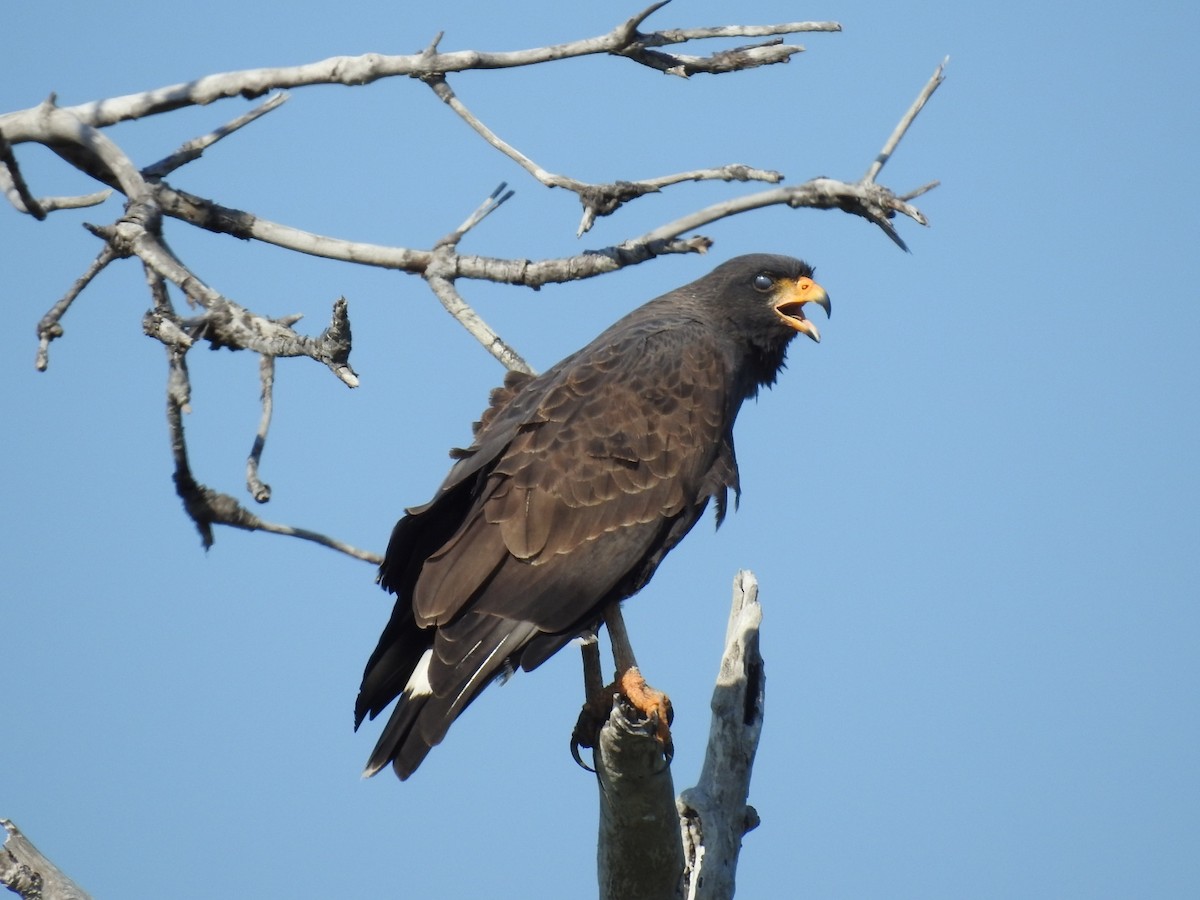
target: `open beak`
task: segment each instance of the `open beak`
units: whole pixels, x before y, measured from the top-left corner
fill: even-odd
[[[818,342],[821,338],[817,327],[805,317],[802,309],[805,304],[814,303],[822,307],[828,319],[831,312],[830,300],[825,290],[811,278],[802,277],[782,286],[778,293],[774,308],[788,326]]]

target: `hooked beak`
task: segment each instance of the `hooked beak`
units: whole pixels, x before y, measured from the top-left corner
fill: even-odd
[[[831,312],[830,300],[825,290],[809,277],[802,277],[792,282],[788,282],[780,288],[774,308],[786,325],[818,342],[821,338],[817,327],[805,317],[802,308],[805,304],[814,303],[822,307],[828,319]]]

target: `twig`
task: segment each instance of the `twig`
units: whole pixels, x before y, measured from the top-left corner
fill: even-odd
[[[899,196],[900,200],[906,202],[924,194],[940,185],[940,180],[934,180],[905,194]]]
[[[670,54],[648,49],[636,44],[615,53],[667,74],[685,78],[698,74],[719,74],[773,64],[789,62],[791,56],[804,51],[801,45],[785,45],[779,40],[772,40],[761,44],[749,45],[715,53],[706,57],[682,54]]]
[[[628,201],[671,185],[692,181],[714,180],[737,181],[759,180],[776,183],[783,177],[780,173],[737,164],[673,174],[644,180],[594,184],[563,175],[550,172],[498,136],[470,111],[451,88],[442,74],[422,78],[441,99],[490,145],[514,161],[545,187],[567,189],[578,196],[584,210],[577,232],[577,237],[589,231],[597,218],[612,214]]]
[[[548,187],[564,187],[575,190],[582,185],[569,178],[549,172],[501,138],[473,114],[458,97],[446,80],[444,73],[436,73],[422,79],[433,91],[437,97],[447,105],[490,145],[514,161],[542,184]]]
[[[48,350],[50,342],[64,335],[64,329],[60,322],[74,301],[88,284],[111,262],[119,256],[107,243],[84,273],[78,278],[64,296],[54,304],[40,320],[37,327],[39,341],[35,364],[37,371],[45,371],[48,366]]]
[[[0,186],[9,202],[17,211],[31,215],[40,221],[45,219],[48,213],[56,210],[84,208],[99,205],[111,196],[112,190],[105,190],[85,195],[35,198],[25,182],[11,146],[6,137],[0,131]]]
[[[533,368],[486,323],[466,302],[457,291],[452,280],[435,270],[426,274],[426,282],[447,311],[494,357],[509,370],[534,374]]]
[[[274,319],[256,315],[208,286],[179,261],[155,233],[156,223],[147,215],[137,215],[137,205],[131,204],[129,213],[114,226],[90,227],[92,232],[106,241],[118,255],[135,255],[161,277],[179,287],[189,299],[204,307],[203,315],[182,323],[193,339],[206,339],[216,348],[249,349],[259,353],[279,357],[306,356],[324,364],[348,387],[358,387],[358,376],[350,366],[351,336],[347,304],[344,297],[335,302],[330,325],[315,339],[294,332],[290,325],[297,317]]]
[[[863,183],[873,183],[880,172],[895,150],[920,111],[945,79],[944,71],[950,57],[946,57],[939,65],[912,105],[902,118],[889,137],[880,153],[872,163],[862,179]],[[931,188],[933,184],[914,193],[906,199],[910,199]]]
[[[435,246],[444,246],[455,247],[468,232],[483,221],[490,214],[511,198],[516,193],[512,190],[506,190],[508,184],[503,182],[474,210],[462,224],[452,232],[440,239]]]
[[[19,210],[26,212],[39,221],[46,219],[46,212],[37,199],[33,197],[22,175],[11,145],[0,129],[0,169],[6,176],[4,187],[12,205]]]
[[[173,154],[143,169],[142,174],[148,178],[161,179],[180,167],[201,157],[205,149],[278,107],[288,99],[288,95],[283,92],[276,94],[260,105],[209,133],[185,143]]]
[[[524,359],[491,328],[458,293],[454,283],[457,276],[455,247],[463,236],[514,194],[511,190],[505,193],[506,183],[501,183],[472,213],[458,228],[438,241],[423,275],[428,285],[446,310],[492,355],[509,370],[533,374],[533,370]]]
[[[247,531],[260,531],[309,541],[374,565],[382,564],[383,557],[379,554],[363,550],[341,541],[311,530],[268,522],[259,518],[239,504],[231,495],[219,492],[199,483],[177,480],[177,489],[188,513],[196,525],[206,549],[213,544],[212,525],[224,525]]]
[[[640,43],[646,46],[660,46],[696,40],[715,38],[761,37],[814,32],[839,32],[843,29],[839,23],[830,21],[808,21],[759,26],[722,26],[663,30],[644,36]]]
[[[834,22],[802,22],[765,26],[722,26],[706,28],[680,29],[643,34],[638,31],[638,26],[651,14],[666,5],[667,0],[654,4],[624,24],[623,47],[612,52],[669,74],[686,78],[698,73],[719,74],[773,64],[787,62],[791,56],[804,50],[801,46],[786,46],[777,40],[716,52],[706,57],[658,52],[647,48],[711,38],[756,37],[819,31],[830,32],[841,31],[841,26]]]
[[[774,205],[786,205],[794,208],[841,209],[846,212],[864,217],[878,225],[903,249],[907,249],[887,220],[894,212],[901,212],[923,225],[927,223],[920,211],[902,201],[886,187],[861,182],[849,183],[827,178],[816,178],[802,184],[776,188],[720,202],[686,215],[646,233],[622,246],[640,246],[673,239],[682,234],[731,216]]]
[[[314,531],[264,521],[247,510],[232,496],[214,490],[196,481],[190,469],[180,403],[169,389],[167,407],[168,426],[175,467],[173,478],[177,493],[183,502],[185,510],[200,534],[203,546],[208,550],[214,542],[212,525],[224,525],[248,531],[261,531],[308,540],[358,559],[377,565],[384,559],[378,554],[366,551]]]
[[[312,542],[371,564],[377,566],[383,562],[383,556],[373,552],[362,550],[344,542],[307,529],[271,523],[256,519],[254,525],[234,523],[221,523],[234,525],[245,530],[258,530],[274,534],[294,537]]]
[[[192,339],[183,328],[176,314],[164,280],[148,266],[143,264],[144,273],[155,306],[143,316],[143,332],[165,344],[168,360],[168,379],[167,388],[168,402],[176,405],[182,413],[190,413],[190,381],[186,364],[186,354],[193,345]]]
[[[271,422],[273,403],[273,388],[275,365],[275,357],[265,354],[260,356],[259,370],[260,374],[262,411],[259,425],[247,462],[247,489],[255,501],[261,504],[269,501],[271,494],[270,486],[261,481],[258,474],[261,457]]]
[[[88,194],[80,195],[45,197],[41,198],[41,206],[48,212],[63,209],[74,209],[87,208],[100,205],[113,195],[113,191],[107,189]]]

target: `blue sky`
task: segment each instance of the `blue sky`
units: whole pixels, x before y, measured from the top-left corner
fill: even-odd
[[[833,212],[770,210],[716,224],[709,257],[669,258],[595,281],[531,291],[465,284],[463,293],[538,369],[548,366],[633,306],[744,251],[781,251],[808,258],[835,302],[821,345],[796,346],[780,384],[744,410],[737,430],[744,502],[717,535],[703,522],[626,610],[646,675],[675,698],[678,789],[698,776],[732,577],[750,567],[762,583],[768,715],[751,798],[764,823],[746,839],[738,881],[745,896],[939,898],[1193,896],[1200,892],[1200,588],[1198,286],[1196,8],[1178,3],[1157,12],[1120,4],[739,4],[678,0],[649,21],[655,27],[835,18],[843,34],[803,36],[808,50],[784,67],[684,82],[611,58],[457,77],[451,84],[487,123],[547,168],[598,182],[738,161],[808,177],[858,178],[937,63],[950,54],[948,78],[880,179],[902,192],[936,178],[944,184],[920,201],[932,227],[899,222],[908,255],[863,221]],[[95,896],[580,896],[594,890],[595,785],[565,752],[582,693],[574,650],[483,695],[409,783],[358,777],[377,730],[350,731],[357,680],[391,607],[368,566],[295,540],[223,530],[206,554],[172,490],[164,414],[164,353],[139,330],[148,301],[137,265],[112,266],[76,303],[44,374],[34,371],[35,323],[98,251],[80,223],[113,221],[118,203],[41,222],[0,210],[4,448],[0,612],[6,692],[0,736],[0,808]],[[261,472],[275,492],[262,514],[380,551],[401,508],[427,500],[502,372],[444,313],[419,279],[288,254],[170,225],[167,240],[214,287],[262,313],[301,313],[316,334],[338,295],[349,298],[361,388],[351,392],[310,361],[279,362],[274,425]],[[300,228],[376,243],[430,246],[503,180],[517,195],[465,241],[462,250],[496,256],[549,257],[616,242],[749,186],[700,185],[644,200],[577,241],[575,198],[542,188],[470,133],[420,83],[392,80],[361,89],[312,88],[171,178],[177,186]],[[305,62],[345,53],[417,51],[444,29],[443,49],[514,49],[603,33],[636,8],[546,4],[232,4],[220,0],[193,11],[140,2],[85,9],[43,3],[12,19],[0,70],[0,111],[28,107],[55,90],[64,105],[148,89],[217,71]],[[199,348],[190,354],[194,410],[187,423],[196,477],[236,494],[258,416],[255,358]],[[113,128],[112,135],[144,166],[244,110],[239,100]],[[36,194],[92,189],[47,152],[17,148]]]

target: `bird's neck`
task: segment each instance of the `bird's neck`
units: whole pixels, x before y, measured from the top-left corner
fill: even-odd
[[[770,387],[776,382],[779,372],[784,368],[788,341],[784,340],[777,343],[768,345],[753,344],[745,356],[745,367],[740,381],[744,386],[744,397],[756,395],[761,387]]]

